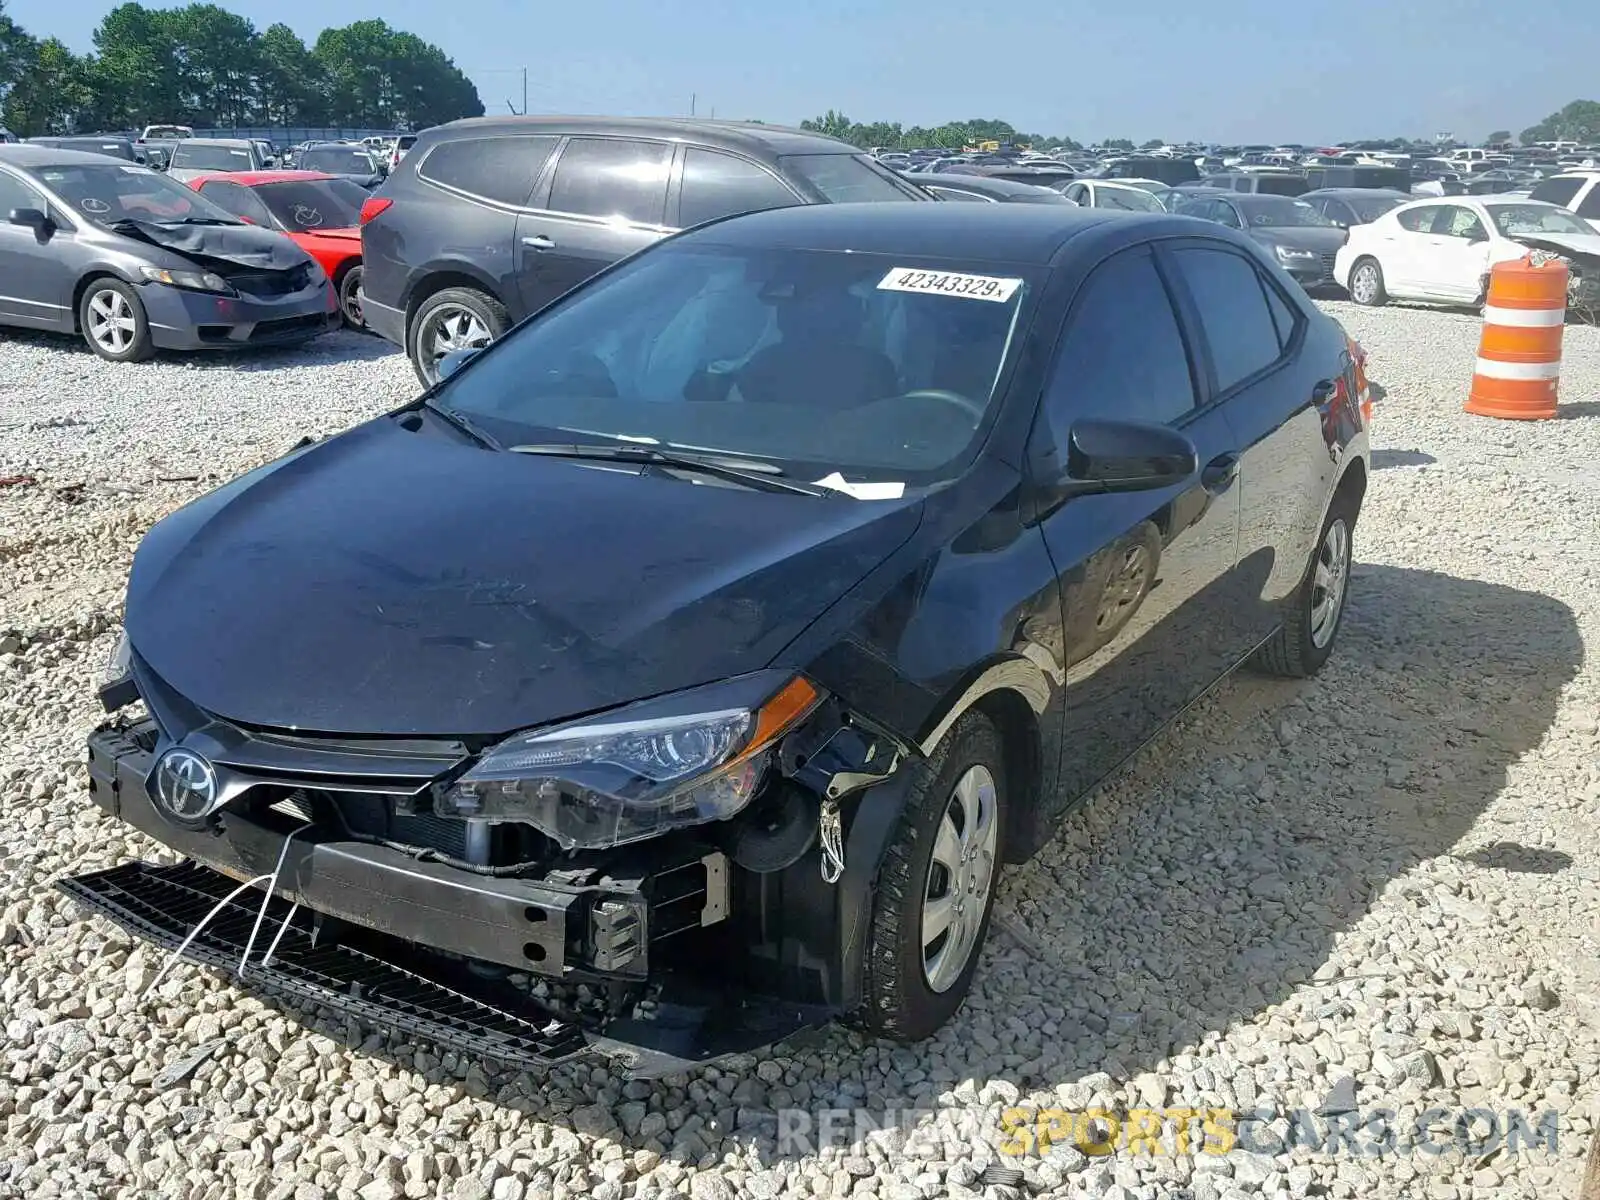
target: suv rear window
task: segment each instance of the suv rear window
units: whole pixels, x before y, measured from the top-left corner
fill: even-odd
[[[1555,204],[1563,207],[1568,205],[1576,195],[1584,181],[1580,178],[1554,178],[1540,183],[1532,189],[1529,195],[1530,199]]]
[[[846,153],[821,153],[780,156],[778,163],[785,172],[810,184],[829,202],[838,203],[909,200],[914,198],[888,174],[864,156]]]
[[[552,136],[501,136],[450,140],[435,145],[424,157],[417,171],[418,177],[485,199],[515,206],[526,202],[539,175],[559,140]]]
[[[668,176],[674,148],[669,143],[617,138],[570,138],[558,161],[548,205],[552,211],[615,218],[657,226],[663,222]]]

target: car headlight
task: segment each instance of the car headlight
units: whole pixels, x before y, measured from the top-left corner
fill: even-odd
[[[440,816],[531,824],[566,849],[605,848],[652,837],[673,829],[732,818],[751,801],[768,771],[777,742],[815,709],[824,695],[804,677],[763,673],[620,709],[603,716],[516,735],[487,750],[477,763],[439,797],[435,808]]]
[[[219,275],[209,272],[174,271],[150,266],[140,267],[142,275],[146,281],[159,283],[182,289],[231,295],[236,294],[233,288]]]
[[[110,654],[101,669],[98,685],[102,688],[111,686],[131,677],[131,648],[126,632],[119,630],[117,640]]]
[[[1274,248],[1279,259],[1287,261],[1300,261],[1311,260],[1316,257],[1315,251],[1279,245]]]

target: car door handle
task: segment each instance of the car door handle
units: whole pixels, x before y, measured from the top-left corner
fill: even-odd
[[[555,248],[556,244],[550,237],[541,234],[522,238],[522,244],[529,248],[537,250],[550,250]]]
[[[1227,453],[1213,458],[1201,472],[1201,483],[1205,490],[1214,495],[1226,490],[1237,477],[1239,469],[1239,460],[1237,454]]]

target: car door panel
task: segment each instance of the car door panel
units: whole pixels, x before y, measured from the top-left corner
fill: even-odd
[[[1063,748],[1058,801],[1063,806],[1105,777],[1237,661],[1244,651],[1228,630],[1227,612],[1234,604],[1238,501],[1228,458],[1234,451],[1233,432],[1221,413],[1196,410],[1192,367],[1154,257],[1143,247],[1113,255],[1093,271],[1073,303],[1030,446],[1029,467],[1041,495],[1051,494],[1045,481],[1059,474],[1060,449],[1074,421],[1083,417],[1165,418],[1194,441],[1202,471],[1180,485],[1144,492],[1077,496],[1040,507],[1036,515],[1061,584],[1063,687]]]
[[[70,308],[72,284],[67,253],[74,239],[71,227],[62,222],[42,237],[31,228],[10,224],[7,219],[14,208],[36,208],[50,214],[52,210],[47,199],[19,178],[0,171],[0,318],[5,324],[43,329],[71,330],[75,322]]]

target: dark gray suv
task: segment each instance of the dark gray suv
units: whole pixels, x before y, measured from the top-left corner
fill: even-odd
[[[370,328],[405,348],[425,385],[437,381],[439,360],[453,350],[486,345],[523,317],[539,309],[605,267],[675,231],[736,213],[803,204],[934,199],[854,147],[827,137],[775,126],[701,120],[525,117],[468,119],[427,130],[363,209],[364,313]]]

